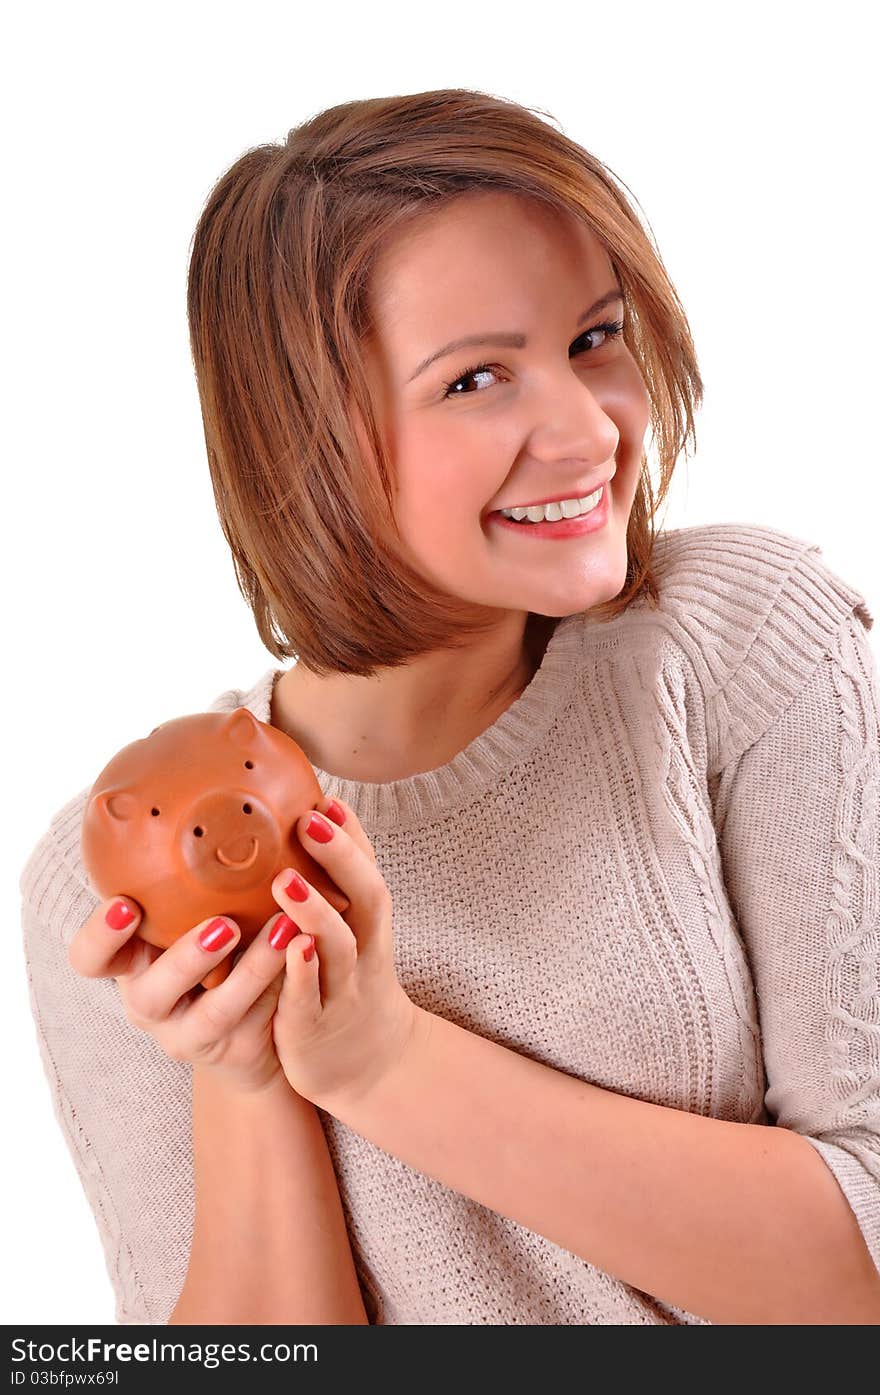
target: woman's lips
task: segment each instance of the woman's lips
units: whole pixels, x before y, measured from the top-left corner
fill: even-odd
[[[581,536],[598,530],[607,522],[610,512],[610,481],[602,486],[602,496],[597,506],[588,513],[579,517],[569,519],[563,518],[555,522],[544,522],[523,524],[507,518],[496,510],[489,515],[489,521],[524,536],[533,535],[537,538],[558,539]]]

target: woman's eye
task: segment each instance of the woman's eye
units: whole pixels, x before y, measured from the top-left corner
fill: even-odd
[[[593,327],[586,331],[574,341],[575,354],[592,352],[603,347],[621,335],[623,330],[623,321],[604,323]],[[475,395],[472,391],[453,391],[471,379],[476,379],[477,375],[497,373],[497,369],[491,365],[481,363],[465,369],[455,378],[444,385],[444,397]],[[584,349],[576,348],[581,342],[590,340]]]
[[[605,343],[609,342],[613,339],[621,335],[623,328],[623,322],[615,322],[596,326],[586,332],[579,338],[584,339],[594,335],[602,335],[602,340],[591,347],[595,348],[603,347]],[[577,339],[576,343],[581,342]]]
[[[460,393],[452,392],[455,388],[480,374],[491,373],[495,371],[492,367],[488,365],[480,364],[465,370],[455,379],[445,385],[444,392],[444,396],[457,395],[474,395],[466,392]]]

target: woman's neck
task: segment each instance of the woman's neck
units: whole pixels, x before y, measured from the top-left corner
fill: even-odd
[[[485,692],[473,663],[462,663],[460,678],[450,684],[447,675],[432,702],[426,685],[417,691],[406,679],[395,687],[393,670],[382,680],[353,678],[339,674],[323,680],[295,665],[275,682],[269,722],[298,742],[313,766],[337,777],[371,783],[387,783],[444,766],[496,721],[528,686],[540,666],[558,618],[530,615],[520,635],[518,664],[489,691],[490,696],[477,705],[473,700],[476,691]],[[455,673],[457,654],[448,659]]]

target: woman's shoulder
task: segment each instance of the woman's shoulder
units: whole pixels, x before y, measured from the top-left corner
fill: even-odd
[[[706,705],[713,765],[722,766],[752,743],[791,702],[813,675],[818,665],[835,645],[841,628],[852,623],[865,632],[873,626],[873,614],[862,592],[827,563],[820,543],[760,524],[718,523],[671,530],[657,535],[653,568],[659,596],[653,616],[684,652],[701,685]]]
[[[24,908],[35,919],[44,924],[52,924],[63,943],[67,944],[99,900],[89,882],[80,854],[80,829],[90,789],[88,785],[65,802],[50,818],[44,830],[32,847],[19,876],[19,888]]]
[[[224,712],[231,711],[240,706],[247,707],[260,721],[270,722],[272,692],[275,681],[281,671],[274,666],[262,673],[258,679],[249,687],[243,688],[235,687],[224,690],[205,710],[215,712]]]
[[[856,610],[864,626],[870,630],[874,620],[863,595],[826,563],[820,543],[761,524],[716,523],[662,531],[655,540],[654,569],[660,592],[660,609],[674,615],[692,614],[701,624],[727,636],[752,634],[780,611],[809,607],[817,601],[822,615],[833,624],[843,614]]]

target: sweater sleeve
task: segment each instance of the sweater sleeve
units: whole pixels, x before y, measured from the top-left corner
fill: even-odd
[[[192,1237],[194,1194],[191,1161],[191,1067],[168,1057],[152,1038],[129,1024],[115,979],[85,979],[70,968],[66,949],[77,930],[99,901],[77,860],[78,837],[87,791],[83,791],[59,812],[33,850],[20,877],[24,950],[30,1003],[38,1046],[55,1114],[96,1222],[115,1299],[116,1321],[121,1324],[166,1324],[183,1286]]]
[[[874,655],[866,633],[873,620],[862,599],[823,564],[816,548],[800,553],[740,664],[716,695],[725,712],[737,714],[736,724],[718,723],[720,763],[709,777],[725,883],[748,956],[756,990],[766,1076],[765,1106],[776,1124],[801,1133],[829,1166],[854,1214],[875,1265],[880,1270],[880,824],[880,695]]]

